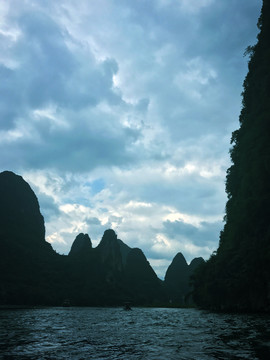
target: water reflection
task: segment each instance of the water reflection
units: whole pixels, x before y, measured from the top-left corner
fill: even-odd
[[[192,309],[154,309],[136,308],[128,312],[120,308],[51,308],[45,309],[0,310],[0,353],[4,359],[96,359],[181,359],[185,360],[224,359],[270,359],[270,317],[261,315],[235,315],[215,314]]]

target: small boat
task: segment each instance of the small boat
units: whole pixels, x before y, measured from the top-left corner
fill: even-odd
[[[130,304],[130,302],[125,302],[124,305],[124,310],[128,311],[132,310]]]

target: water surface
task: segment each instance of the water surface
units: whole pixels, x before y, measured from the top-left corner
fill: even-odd
[[[0,359],[71,359],[77,360],[86,359],[126,359],[167,359],[195,360],[224,359],[270,359],[270,317],[265,315],[249,315],[217,314],[191,309],[134,308],[130,311],[125,311],[121,308],[56,308],[0,310]]]

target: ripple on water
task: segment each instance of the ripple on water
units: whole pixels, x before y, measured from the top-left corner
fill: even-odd
[[[53,359],[57,360],[69,358],[76,360],[89,359],[147,359],[171,359],[192,360],[229,359],[233,360],[242,359],[270,359],[270,316],[215,314],[192,309],[165,309],[135,308],[129,312],[124,311],[120,308],[49,308],[45,309],[0,310],[0,353],[4,359],[31,359]]]

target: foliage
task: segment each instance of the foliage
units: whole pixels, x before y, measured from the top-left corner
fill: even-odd
[[[269,69],[270,57],[270,5],[268,1],[264,0],[258,24],[260,31],[257,44],[248,48],[247,52],[250,56],[247,76],[244,80],[242,98],[242,109],[240,115],[240,128],[232,134],[231,142],[233,146],[230,151],[232,166],[227,170],[226,187],[228,198],[226,206],[225,226],[220,235],[220,241],[218,251],[200,269],[194,278],[194,297],[198,305],[202,307],[222,310],[253,311],[270,311],[270,222],[270,118],[270,73]]]

